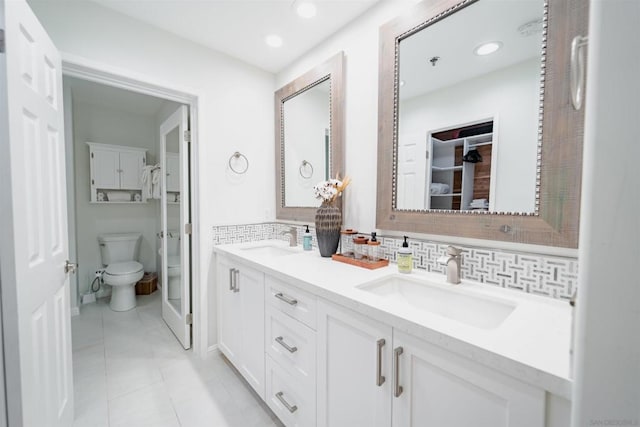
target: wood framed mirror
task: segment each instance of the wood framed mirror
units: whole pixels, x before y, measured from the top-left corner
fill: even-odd
[[[569,84],[570,50],[573,37],[586,34],[588,4],[579,0],[499,2],[488,0],[424,0],[407,13],[380,28],[377,227],[383,230],[411,232],[574,248],[578,246],[578,237],[584,109],[577,111],[571,105]]]
[[[344,53],[340,52],[275,92],[275,135],[277,192],[276,209],[276,218],[280,220],[288,220],[313,222],[317,208],[320,204],[313,196],[313,185],[344,172]]]

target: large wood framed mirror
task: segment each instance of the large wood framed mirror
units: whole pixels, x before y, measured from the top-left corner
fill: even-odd
[[[573,36],[586,33],[587,3],[577,0],[533,0],[511,1],[479,0],[423,0],[410,13],[385,24],[380,30],[377,228],[384,230],[433,234],[575,248],[578,243],[583,124],[583,111],[577,111],[571,106],[569,85],[570,49]]]
[[[319,202],[314,198],[313,185],[344,172],[343,160],[344,134],[344,56],[342,51],[275,92],[275,135],[277,192],[276,219],[313,222]]]

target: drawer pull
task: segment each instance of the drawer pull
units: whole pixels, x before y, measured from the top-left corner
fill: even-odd
[[[281,392],[276,393],[275,397],[283,404],[290,413],[294,413],[299,408],[295,405],[291,405],[284,399],[282,390]]]
[[[234,273],[236,270],[235,268],[231,268],[230,270],[229,268],[229,289],[230,291],[234,291]]]
[[[397,399],[403,392],[403,388],[400,384],[400,369],[399,365],[400,361],[400,357],[403,353],[403,347],[397,347],[394,351],[394,374],[395,378],[394,379],[394,395]]]
[[[376,371],[376,386],[382,386],[386,379],[382,374],[382,350],[386,342],[385,339],[379,339],[377,342],[377,348]]]
[[[237,269],[235,269],[234,276],[234,290],[232,290],[236,293],[240,291],[239,283],[240,281],[240,271]]]
[[[278,293],[274,295],[276,296],[275,297],[283,301],[292,306],[297,305],[298,301],[295,299],[291,298],[287,296],[282,293]]]
[[[275,341],[291,353],[294,353],[299,349],[295,346],[290,346],[286,343],[284,341],[283,337],[281,336],[275,338]]]

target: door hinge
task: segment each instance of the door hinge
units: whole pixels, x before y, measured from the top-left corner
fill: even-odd
[[[426,151],[426,159],[429,159],[429,151]]]
[[[184,140],[187,142],[191,142],[191,135],[190,130],[185,130],[184,133]]]
[[[185,223],[185,234],[187,235],[191,235],[192,233],[192,225],[191,223],[187,223],[186,225]]]
[[[95,181],[92,179],[91,181],[92,185],[95,185]]]
[[[91,154],[91,158],[94,158],[94,154],[93,151]]]
[[[193,323],[193,317],[192,313],[188,313],[186,316],[186,324],[188,325],[192,325]]]
[[[4,29],[0,29],[0,53],[5,53],[5,31]]]

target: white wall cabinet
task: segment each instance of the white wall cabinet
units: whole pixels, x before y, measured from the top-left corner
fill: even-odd
[[[105,190],[123,190],[117,192],[121,196],[128,192],[130,196],[129,200],[118,199],[122,202],[142,202],[141,197],[135,198],[135,194],[139,194],[142,187],[141,177],[143,169],[146,164],[146,149],[88,142],[90,154],[91,202],[112,202],[116,200],[108,200],[106,194],[112,193]]]
[[[392,327],[327,302],[318,301],[318,357],[317,380],[318,399],[317,403],[318,427],[345,427],[350,426],[389,427],[391,423],[391,385],[393,378],[391,367]]]
[[[265,366],[264,327],[264,273],[226,260],[219,260],[217,269],[219,309],[219,346],[221,351],[234,365],[261,398],[265,399]]]

